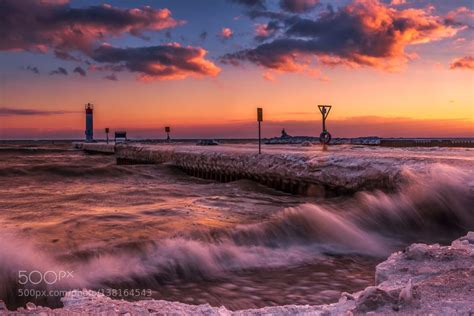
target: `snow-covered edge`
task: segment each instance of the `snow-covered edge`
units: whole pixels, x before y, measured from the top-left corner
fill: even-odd
[[[468,314],[474,312],[474,300],[471,299],[474,275],[474,232],[469,232],[467,235],[456,240],[449,246],[414,244],[399,252],[393,254],[376,268],[375,285],[353,294],[343,293],[337,303],[314,306],[307,306],[288,305],[236,311],[231,311],[223,307],[213,307],[208,304],[195,305],[159,300],[145,300],[134,302],[112,299],[93,291],[86,290],[70,291],[61,299],[65,307],[54,310],[29,303],[26,308],[21,308],[14,312],[8,312],[0,300],[0,313],[20,315],[68,315],[91,314],[114,315],[217,315],[221,316],[236,315],[328,315],[363,314],[369,312],[376,314],[390,314],[394,313],[411,314]],[[439,296],[443,299],[432,299]]]

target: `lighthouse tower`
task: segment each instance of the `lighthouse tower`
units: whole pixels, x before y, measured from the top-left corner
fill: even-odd
[[[92,142],[93,140],[93,105],[89,103],[85,105],[86,123],[85,135],[86,137],[86,142]]]

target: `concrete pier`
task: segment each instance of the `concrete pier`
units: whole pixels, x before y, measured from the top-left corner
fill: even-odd
[[[117,164],[168,164],[179,168],[191,176],[222,182],[226,182],[247,179],[287,193],[322,197],[347,195],[366,190],[381,190],[390,191],[395,189],[403,178],[402,173],[411,168],[419,172],[428,172],[433,164],[459,165],[468,170],[473,167],[472,154],[464,149],[454,149],[435,151],[428,149],[410,150],[368,146],[341,145],[332,147],[326,152],[317,147],[285,146],[270,145],[259,155],[255,144],[239,144],[212,146],[200,146],[181,144],[159,144],[151,145],[135,143],[127,144],[83,143],[74,146],[90,153],[115,154]]]
[[[474,139],[470,138],[443,139],[411,139],[396,138],[392,139],[380,139],[380,146],[389,147],[455,147],[470,148],[474,148]]]
[[[322,197],[351,194],[363,189],[386,189],[391,187],[393,181],[388,181],[394,176],[372,168],[364,176],[355,178],[350,177],[352,167],[334,166],[332,160],[327,160],[326,155],[322,153],[321,160],[317,161],[305,152],[296,152],[286,153],[277,147],[272,147],[271,152],[260,154],[250,146],[221,146],[205,147],[185,145],[163,145],[124,144],[110,145],[98,143],[84,143],[79,148],[90,153],[115,154],[117,164],[159,164],[166,163],[177,167],[192,176],[222,182],[227,182],[245,179],[251,180],[287,193]]]
[[[75,149],[80,149],[88,153],[97,154],[111,154],[111,155],[115,153],[115,144],[113,143],[90,143],[76,142],[72,144]]]

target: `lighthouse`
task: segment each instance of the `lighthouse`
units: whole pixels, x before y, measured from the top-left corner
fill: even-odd
[[[92,142],[93,140],[93,105],[89,103],[85,105],[86,123],[85,135],[86,137],[86,142]]]

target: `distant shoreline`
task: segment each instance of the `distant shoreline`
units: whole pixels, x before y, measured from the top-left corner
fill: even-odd
[[[360,137],[335,137],[334,139],[354,140],[361,139],[373,139],[396,140],[467,140],[474,141],[474,137],[465,137],[461,136],[457,137],[389,137],[367,136],[362,136]],[[48,138],[40,139],[35,139],[0,139],[0,143],[29,142],[64,142],[68,143],[73,142],[83,142],[84,138],[78,138],[52,139]],[[207,137],[197,137],[195,138],[173,138],[172,142],[187,142],[196,141],[204,139],[212,139],[217,141],[234,142],[258,141],[258,138],[229,138]],[[151,142],[163,142],[167,139],[161,138],[130,138],[130,141]],[[319,139],[317,136],[294,136],[291,138],[304,138]],[[106,138],[97,138],[96,141],[101,142],[105,142]],[[267,140],[280,137],[267,138],[262,138],[262,140]]]

